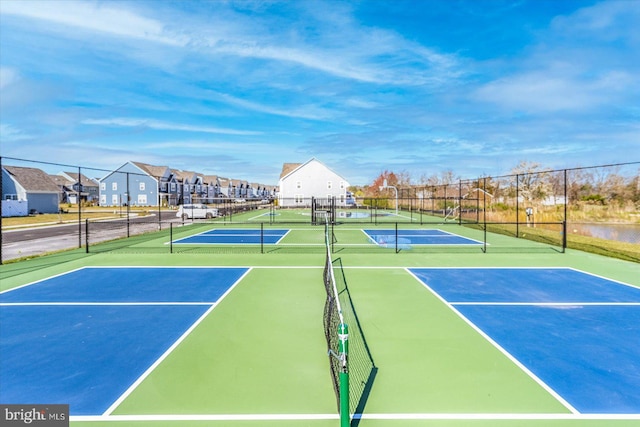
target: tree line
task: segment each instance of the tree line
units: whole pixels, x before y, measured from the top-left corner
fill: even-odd
[[[552,170],[534,162],[522,161],[511,169],[508,175],[497,177],[482,176],[474,179],[464,179],[451,170],[430,174],[422,174],[416,179],[407,171],[398,172],[387,170],[382,171],[369,185],[352,187],[350,190],[358,197],[377,198],[392,197],[394,193],[390,186],[397,188],[400,197],[410,198],[415,197],[425,198],[432,197],[449,189],[449,194],[463,192],[462,196],[476,189],[491,196],[493,202],[516,197],[528,201],[535,201],[556,199],[560,204],[580,202],[599,205],[608,205],[615,204],[640,209],[640,162],[613,165],[597,166],[556,170]],[[388,188],[382,188],[385,181]]]

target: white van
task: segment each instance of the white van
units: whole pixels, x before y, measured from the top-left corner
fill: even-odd
[[[214,208],[210,208],[205,205],[201,204],[188,204],[186,205],[180,205],[176,215],[177,217],[181,217],[185,219],[210,219],[218,216],[218,209]]]

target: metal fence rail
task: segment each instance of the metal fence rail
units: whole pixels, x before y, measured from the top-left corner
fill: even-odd
[[[229,198],[204,199],[195,193],[189,196],[191,201],[205,202],[219,213],[211,222],[219,226],[273,227],[290,225],[294,227],[313,226],[315,213],[330,209],[336,230],[345,230],[349,227],[436,227],[463,230],[462,234],[480,232],[487,251],[505,250],[510,244],[490,242],[501,236],[512,238],[511,246],[520,250],[539,250],[539,245],[562,250],[568,247],[586,250],[640,262],[640,162],[557,170],[540,171],[493,177],[483,177],[442,184],[398,185],[394,197],[370,197],[362,195],[338,202],[313,198],[236,200]],[[46,215],[34,214],[24,219],[1,217],[0,261],[4,262],[69,249],[84,249],[88,251],[186,251],[186,247],[172,245],[171,234],[182,235],[200,226],[201,222],[176,216],[176,208],[166,204],[171,199],[160,196],[160,205],[138,206],[127,196],[138,183],[139,173],[123,173],[124,187],[115,207],[93,206],[97,202],[62,203],[58,212]],[[20,159],[0,158],[0,166],[8,165],[75,170],[78,176],[104,174],[104,170]],[[282,245],[276,249],[269,245],[257,249],[261,252],[286,251],[293,253],[314,252],[314,245]],[[257,248],[246,246],[216,248],[212,245],[188,250],[209,252],[236,251],[242,253],[253,252]],[[345,240],[336,243],[339,250],[347,252],[382,250],[363,244],[349,244]],[[414,246],[413,251],[467,251],[476,249]],[[83,198],[81,186],[75,194]]]

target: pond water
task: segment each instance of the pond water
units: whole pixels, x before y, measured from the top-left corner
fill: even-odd
[[[571,223],[567,225],[569,232],[583,235],[610,240],[614,240],[631,243],[640,244],[640,224],[618,224],[578,223]]]

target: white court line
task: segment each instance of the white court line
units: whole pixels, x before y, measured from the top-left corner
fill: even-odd
[[[412,246],[477,246],[485,243],[475,239],[438,229],[423,229],[426,230],[433,230],[445,233],[445,235],[413,234],[406,234],[398,233],[398,239],[405,238],[418,238],[422,237],[431,238],[445,238],[456,237],[468,240],[474,243],[423,243],[407,242]],[[367,229],[370,231],[374,231],[386,234],[381,234],[379,235],[389,236],[393,235],[395,238],[395,229]],[[382,246],[364,229],[354,229],[362,231],[371,242],[378,246]],[[409,229],[404,229],[401,231],[414,231]],[[415,231],[423,230],[422,228]],[[403,245],[407,243],[399,243]],[[345,247],[349,245],[341,245]],[[394,241],[391,243],[395,243],[395,239]],[[379,234],[374,234],[375,236]]]
[[[181,337],[168,348],[139,378],[102,414],[108,416],[138,387],[173,351],[214,309],[246,276],[252,269],[248,269],[218,300],[216,304],[211,306],[194,324],[183,333]]]
[[[286,233],[284,235],[283,234],[281,238],[277,240],[274,244],[277,245],[291,232],[291,229],[287,229]]]
[[[2,294],[35,284],[51,279],[65,275],[81,270],[91,267],[83,266],[85,267],[81,267],[65,272],[61,273],[31,282],[15,287],[2,291],[0,291],[0,295]]]
[[[573,414],[579,414],[579,411],[576,409],[552,388],[530,370],[522,363],[477,326],[467,318],[450,303],[435,291],[426,283],[421,280],[408,269],[404,270],[417,280],[417,281],[444,304],[446,305],[464,321],[510,360],[531,378],[536,382],[564,406]]]
[[[462,306],[539,306],[562,307],[592,306],[640,306],[640,302],[468,302],[450,302],[451,305]]]
[[[566,267],[566,269],[571,270],[598,278],[616,283],[631,287],[637,289],[638,289],[638,286],[637,286],[617,280],[596,274],[588,272],[578,269],[571,267]]]
[[[546,413],[464,413],[460,414],[452,413],[400,413],[364,414],[358,413],[353,415],[353,419],[378,420],[640,420],[640,414],[568,414]],[[70,416],[70,422],[128,422],[193,421],[278,421],[333,420],[339,419],[339,414],[184,414],[180,415],[168,414],[151,414],[147,415],[113,415],[91,416]]]
[[[215,305],[217,302],[16,302],[14,303],[0,303],[1,307],[8,306],[208,306]]]

